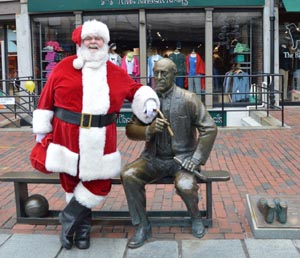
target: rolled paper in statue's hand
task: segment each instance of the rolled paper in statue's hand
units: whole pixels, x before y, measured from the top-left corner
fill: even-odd
[[[171,137],[175,136],[174,135],[174,133],[171,127],[170,126],[169,124],[167,127],[167,129]],[[160,117],[161,118],[165,120],[166,120],[166,119],[163,114],[159,109],[154,110],[157,112]]]
[[[204,181],[208,180],[206,179],[208,178],[199,171],[195,169],[196,170],[190,171],[190,172],[194,173],[198,178]],[[173,159],[182,166],[183,163],[182,160],[181,160],[175,156]]]

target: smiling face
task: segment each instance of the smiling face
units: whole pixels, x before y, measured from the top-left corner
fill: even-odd
[[[84,61],[90,61],[95,62],[99,61],[103,61],[103,62],[107,61],[108,57],[108,48],[109,50],[108,44],[105,43],[102,37],[98,36],[94,36],[90,35],[92,36],[88,36],[82,40],[82,44],[80,50],[80,55]]]
[[[95,52],[99,49],[103,47],[104,43],[104,41],[102,37],[94,36],[89,36],[84,39],[83,40],[83,45],[87,48],[92,51],[96,51]]]
[[[155,90],[162,93],[166,92],[175,85],[174,83],[176,74],[177,72],[176,66],[174,62],[167,58],[163,58],[157,62],[156,63],[153,69],[155,80]]]

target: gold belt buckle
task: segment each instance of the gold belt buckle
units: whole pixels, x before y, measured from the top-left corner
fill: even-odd
[[[86,113],[82,113],[81,116],[80,126],[81,128],[85,128],[89,129],[91,126],[92,118],[92,114]],[[85,117],[88,116],[88,122],[86,126],[86,124]]]

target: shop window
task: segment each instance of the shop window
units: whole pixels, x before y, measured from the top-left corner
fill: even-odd
[[[213,83],[214,101],[214,103],[221,103],[221,94],[217,94],[224,92],[225,96],[224,101],[229,105],[248,105],[252,101],[250,94],[253,85],[258,84],[257,77],[251,77],[252,74],[262,73],[263,69],[262,16],[261,12],[250,12],[247,9],[247,12],[225,12],[217,11],[213,13],[213,76],[214,74]]]
[[[100,21],[104,23],[108,26],[110,33],[110,44],[109,57],[110,61],[120,66],[127,71],[129,75],[137,81],[141,80],[140,79],[140,67],[139,44],[139,32],[138,13],[114,13],[113,14],[101,13],[101,15],[96,15],[84,16],[84,21],[89,20],[95,19]]]
[[[298,18],[294,19],[290,18],[291,19],[283,19],[286,21],[280,24],[279,25],[279,72],[282,76],[282,77],[279,83],[279,89],[282,93],[281,101],[283,96],[284,102],[292,102],[290,103],[300,102],[300,32],[300,22],[297,22]]]
[[[204,58],[205,50],[205,13],[202,11],[180,11],[165,12],[161,11],[151,11],[147,12],[147,38],[148,58],[147,62],[148,70],[148,83],[152,86],[154,86],[153,73],[152,69],[156,61],[163,57],[169,57],[176,63],[178,71],[178,76],[176,79],[176,84],[180,87],[188,89],[199,95],[199,97],[205,93],[205,79],[200,76],[205,74],[205,62]]]
[[[16,30],[16,26],[13,22],[8,24],[0,25],[0,80],[14,79],[18,79],[18,74],[17,53]],[[5,81],[1,81],[0,88],[3,91],[7,93],[12,93],[14,89],[14,86],[9,84]]]
[[[71,38],[72,33],[75,27],[75,18],[70,16],[52,17],[33,17],[33,46],[34,58],[33,62],[34,66],[34,74],[35,78],[40,79],[40,82],[38,90],[40,91],[56,64],[60,61],[65,57],[76,53],[76,47]]]

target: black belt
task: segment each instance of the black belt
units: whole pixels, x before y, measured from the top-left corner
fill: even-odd
[[[60,108],[56,108],[54,113],[56,117],[66,122],[73,124],[78,125],[83,128],[98,127],[103,127],[113,123],[116,121],[117,115],[116,113],[111,113],[104,115],[94,115],[87,113],[81,113],[75,112]]]

